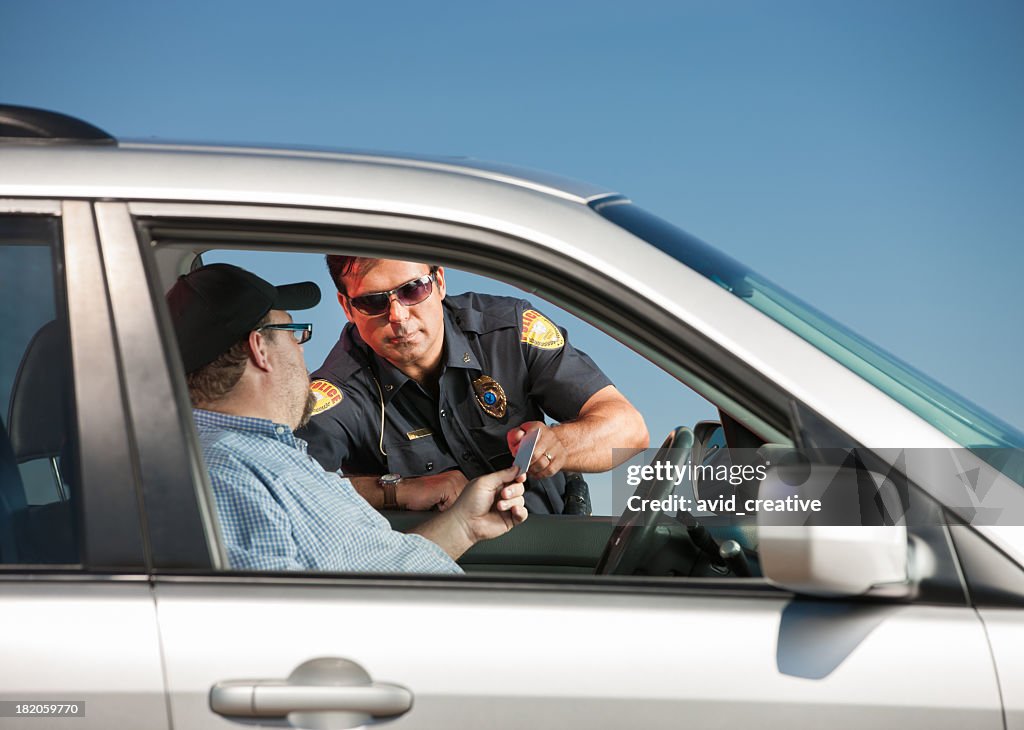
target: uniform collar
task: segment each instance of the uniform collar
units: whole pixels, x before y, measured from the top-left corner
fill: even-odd
[[[348,354],[351,361],[356,366],[351,371],[350,375],[358,370],[364,370],[376,383],[380,390],[380,394],[385,403],[389,402],[402,386],[411,379],[384,359],[377,356],[363,339],[355,326],[349,322],[343,330],[341,339],[344,349]]]
[[[482,369],[476,354],[470,346],[469,341],[461,327],[457,318],[449,307],[443,307],[445,325],[445,366],[449,368],[480,370]]]
[[[411,379],[385,359],[376,356],[375,359],[380,378],[380,384],[385,402],[389,403],[392,399],[405,384],[411,382]]]

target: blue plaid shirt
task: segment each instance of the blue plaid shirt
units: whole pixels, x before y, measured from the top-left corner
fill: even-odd
[[[194,409],[194,419],[210,476],[222,533],[232,569],[429,573],[458,573],[462,570],[439,546],[421,536],[402,534],[391,529],[389,523],[358,494],[349,480],[334,472],[327,472],[306,453],[306,442],[295,437],[289,427],[262,419],[234,416]]]

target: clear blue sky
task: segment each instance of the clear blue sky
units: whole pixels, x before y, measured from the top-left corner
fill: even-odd
[[[0,4],[0,100],[76,114],[121,137],[291,143],[473,156],[540,168],[609,186],[727,252],[1018,427],[1024,426],[1024,337],[1024,2],[786,2],[485,3],[43,2]]]

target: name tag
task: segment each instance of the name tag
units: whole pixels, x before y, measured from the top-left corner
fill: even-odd
[[[413,431],[407,432],[406,436],[410,440],[415,440],[424,437],[432,435],[432,430],[428,428],[422,428]]]

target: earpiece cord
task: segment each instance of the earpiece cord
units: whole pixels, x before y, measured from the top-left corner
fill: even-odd
[[[381,413],[381,424],[379,444],[378,447],[380,452],[386,459],[387,453],[383,446],[385,427],[385,405],[382,390],[378,380],[371,370],[371,377],[378,391]]]

